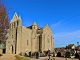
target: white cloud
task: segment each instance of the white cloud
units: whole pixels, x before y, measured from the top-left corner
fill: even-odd
[[[69,41],[72,42],[70,41],[75,42],[72,40],[75,40],[77,42],[76,40],[77,38],[80,39],[80,30],[76,30],[78,31],[64,33],[60,33],[54,34],[54,38],[55,42],[56,45],[65,44],[65,45],[70,43],[68,43]],[[79,41],[80,40],[78,40],[78,41]]]
[[[70,39],[75,37],[80,38],[80,30],[78,30],[74,32],[63,33],[59,33],[53,36],[58,37],[60,37],[63,38],[61,37],[65,38]]]
[[[51,26],[49,27],[54,28],[60,25],[61,23],[62,22],[58,22],[56,23],[51,25]]]
[[[50,27],[53,29],[59,27],[59,26],[62,27],[72,22],[74,20],[72,20],[65,22],[65,19],[63,20],[51,25]]]

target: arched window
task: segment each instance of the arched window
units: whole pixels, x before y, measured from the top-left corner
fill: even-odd
[[[28,44],[28,39],[27,41],[27,46]]]
[[[19,25],[19,21],[17,21],[17,27]]]
[[[13,36],[12,34],[12,38],[13,40]]]
[[[49,34],[47,38],[48,44],[49,42]]]
[[[14,23],[14,29],[15,27],[15,21]]]
[[[35,30],[35,25],[34,28]]]
[[[12,30],[13,28],[13,22],[12,24]]]

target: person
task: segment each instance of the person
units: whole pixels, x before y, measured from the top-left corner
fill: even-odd
[[[32,54],[33,58],[35,58],[35,53]]]
[[[36,57],[38,60],[39,56],[39,53],[37,51],[36,53]]]
[[[29,53],[29,57],[31,57],[31,50]]]
[[[46,51],[46,56],[48,56],[48,51]]]
[[[35,51],[34,56],[36,59],[36,53]]]
[[[32,53],[32,58],[34,58],[34,53]]]
[[[55,53],[53,51],[53,57],[55,57]]]
[[[51,56],[49,52],[48,55],[48,56],[50,60],[50,56]]]

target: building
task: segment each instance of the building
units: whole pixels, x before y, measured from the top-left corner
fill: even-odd
[[[49,50],[53,52],[54,48],[53,37],[52,36],[52,32],[49,26],[47,25],[43,28],[39,28],[37,24],[36,23],[35,21],[31,26],[27,27],[21,25],[21,19],[22,18],[18,17],[19,16],[15,13],[10,23],[10,26],[9,27],[7,36],[8,36],[6,43],[6,53],[9,54],[18,54],[22,52],[31,52],[29,51],[34,52],[41,51],[41,52]]]

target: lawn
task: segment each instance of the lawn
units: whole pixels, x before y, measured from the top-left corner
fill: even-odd
[[[14,56],[19,60],[29,60],[29,58],[22,57],[18,55]]]

